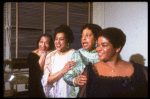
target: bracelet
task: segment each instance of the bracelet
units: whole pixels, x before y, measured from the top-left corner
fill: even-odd
[[[62,73],[62,69],[60,72],[61,72],[62,76],[65,74]]]

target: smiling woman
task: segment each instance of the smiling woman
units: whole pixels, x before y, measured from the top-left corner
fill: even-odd
[[[42,87],[41,80],[43,73],[44,66],[46,55],[52,51],[54,47],[54,44],[52,36],[47,34],[44,34],[42,35],[38,38],[37,43],[38,49],[35,50],[29,53],[28,57],[28,61],[27,61],[29,68],[29,97],[32,98],[37,98],[41,97],[39,98],[45,97],[44,93],[42,89],[43,89]]]
[[[73,33],[70,27],[66,25],[61,25],[55,29],[55,33],[54,35],[55,41],[54,39],[54,44],[56,48],[57,49],[53,51],[47,55],[44,68],[44,73],[41,81],[43,86],[44,92],[47,98],[49,97],[53,97],[67,98],[69,94],[70,90],[70,86],[63,80],[63,75],[68,72],[68,71],[72,69],[71,66],[75,65],[75,62],[71,61],[70,60],[71,57],[74,51],[74,49],[70,49],[68,45],[74,41],[74,38]]]
[[[100,60],[102,60],[98,62],[93,64],[88,64],[84,70],[84,72],[83,72],[86,76],[87,77],[87,81],[86,86],[80,87],[80,91],[78,95],[80,98],[84,97],[88,98],[92,97],[97,98],[103,97],[101,98],[120,98],[118,97],[124,98],[147,97],[148,93],[148,78],[146,69],[141,65],[134,63],[133,64],[125,61],[119,58],[119,55],[121,50],[124,46],[126,41],[126,36],[123,32],[123,31],[117,28],[111,27],[109,28],[104,29],[98,33],[97,46],[96,51]]]

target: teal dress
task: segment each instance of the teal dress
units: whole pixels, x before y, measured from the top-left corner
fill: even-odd
[[[100,61],[98,56],[96,52],[96,50],[92,51],[91,52],[86,50],[82,48],[79,49],[74,52],[70,61],[74,61],[77,63],[73,66],[72,67],[73,69],[68,71],[64,76],[65,77],[63,77],[66,82],[71,86],[71,88],[69,96],[71,98],[76,98],[78,94],[79,90],[79,86],[76,86],[73,81],[74,81],[74,80],[81,72],[82,71],[83,71],[86,66],[89,62],[93,64],[98,62]]]

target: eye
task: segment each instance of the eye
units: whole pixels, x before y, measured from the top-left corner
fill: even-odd
[[[59,39],[62,40],[64,40],[64,38]]]
[[[91,34],[87,34],[87,36],[91,36]]]
[[[41,43],[43,43],[43,41],[38,42]]]
[[[46,42],[46,44],[49,44],[49,42]]]
[[[103,47],[107,47],[109,45],[102,45]]]

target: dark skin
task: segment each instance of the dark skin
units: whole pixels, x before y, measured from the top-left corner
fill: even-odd
[[[107,39],[102,36],[101,35],[98,39],[97,43],[98,45],[96,49],[98,55],[100,60],[99,62],[94,64],[94,68],[95,66],[97,73],[98,71],[98,75],[107,76],[116,77],[114,76],[130,77],[134,72],[134,68],[131,63],[125,61],[120,59],[119,56],[119,54],[121,47],[117,48],[114,48],[112,44],[110,43],[108,39]]]

